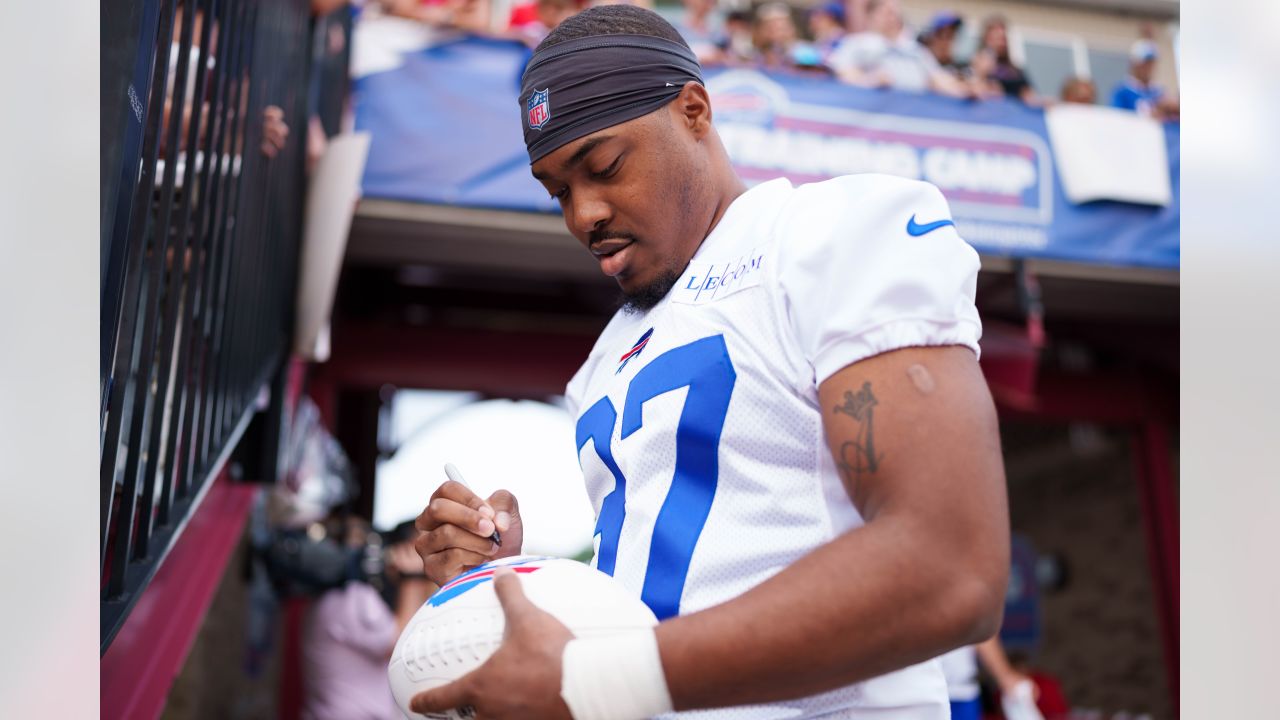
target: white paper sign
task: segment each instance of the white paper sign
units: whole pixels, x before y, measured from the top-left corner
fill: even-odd
[[[1171,203],[1172,195],[1164,133],[1158,122],[1130,111],[1104,107],[1076,104],[1061,104],[1046,110],[1046,124],[1065,195],[1073,204],[1099,200],[1112,200],[1162,206]]]
[[[370,143],[370,135],[366,133],[341,134],[330,139],[324,154],[320,159],[311,178],[306,200],[299,271],[294,346],[294,352],[309,360],[324,361],[329,355],[327,327],[355,207],[360,194],[360,183]]]

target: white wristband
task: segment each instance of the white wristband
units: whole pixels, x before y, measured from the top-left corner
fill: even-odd
[[[651,628],[607,636],[591,638],[575,638],[566,645],[562,661],[562,682],[561,695],[575,720],[639,720],[672,711],[673,707],[662,666],[655,633]]]

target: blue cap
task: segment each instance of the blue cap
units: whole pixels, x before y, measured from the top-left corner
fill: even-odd
[[[934,14],[925,28],[924,33],[925,36],[931,36],[943,29],[949,27],[960,27],[963,23],[963,19],[957,14],[948,10],[943,10]]]
[[[836,0],[815,6],[810,12],[827,14],[837,21],[839,24],[844,25],[846,21],[846,10],[844,4]]]

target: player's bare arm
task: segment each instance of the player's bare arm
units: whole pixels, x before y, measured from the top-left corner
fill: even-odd
[[[1008,527],[1004,480],[994,408],[973,352],[963,347],[902,349],[852,364],[822,383],[820,391],[827,442],[849,494],[867,522],[819,548],[756,588],[723,605],[665,622],[656,630],[665,674],[677,710],[784,699],[834,688],[927,660],[953,648],[987,639],[998,629],[1008,571]]]

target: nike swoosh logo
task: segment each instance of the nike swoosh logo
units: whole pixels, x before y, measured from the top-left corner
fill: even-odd
[[[909,235],[918,237],[940,228],[948,226],[954,226],[954,222],[950,219],[946,219],[924,224],[918,224],[914,214],[908,221],[906,229]]]

